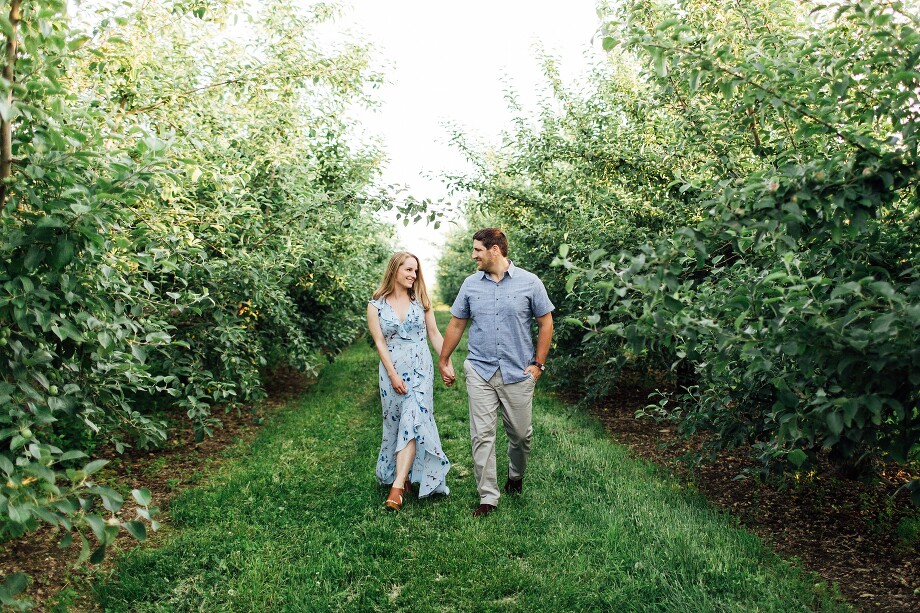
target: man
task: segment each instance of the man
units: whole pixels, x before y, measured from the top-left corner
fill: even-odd
[[[533,274],[514,265],[508,258],[508,240],[499,228],[487,228],[474,233],[472,258],[477,262],[478,272],[465,279],[451,308],[452,318],[447,327],[439,360],[439,370],[446,385],[452,385],[455,378],[450,358],[469,322],[468,356],[464,364],[470,408],[470,426],[473,462],[480,502],[473,515],[480,518],[496,510],[500,495],[497,484],[495,443],[499,407],[508,439],[509,475],[503,489],[508,495],[521,493],[532,437],[532,399],[536,383],[543,374],[553,331],[552,312],[554,308],[541,281]],[[531,323],[535,318],[538,328],[536,352],[533,345]]]

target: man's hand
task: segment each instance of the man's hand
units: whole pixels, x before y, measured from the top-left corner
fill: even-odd
[[[525,368],[524,373],[530,375],[533,379],[536,383],[542,375],[543,371],[535,365],[530,365]]]
[[[454,383],[456,378],[450,357],[460,341],[467,324],[468,320],[462,319],[452,316],[445,331],[444,338],[439,357],[438,365],[444,384],[449,387]]]
[[[452,386],[456,379],[454,369],[452,364],[448,359],[446,362],[439,360],[439,370],[441,374],[442,380],[445,384],[448,387]]]

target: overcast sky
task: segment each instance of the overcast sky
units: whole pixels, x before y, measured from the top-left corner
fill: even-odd
[[[563,76],[568,82],[582,74],[599,54],[599,43],[592,40],[599,24],[594,0],[549,1],[545,0],[468,0],[461,2],[443,2],[435,0],[345,0],[346,14],[339,22],[373,43],[386,68],[388,83],[379,90],[381,109],[361,118],[368,131],[381,136],[390,161],[384,173],[385,183],[407,185],[415,197],[436,199],[448,196],[439,175],[464,168],[463,158],[449,146],[447,123],[459,125],[485,142],[494,143],[511,118],[503,95],[509,82],[527,109],[533,108],[545,83],[540,71],[537,44],[559,59]],[[420,256],[425,272],[432,271],[443,236],[422,224],[399,230],[402,247]]]

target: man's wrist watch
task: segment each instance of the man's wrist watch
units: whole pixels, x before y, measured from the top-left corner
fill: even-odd
[[[541,363],[535,360],[534,360],[529,364],[536,366],[541,372],[545,371],[546,367],[544,363]]]

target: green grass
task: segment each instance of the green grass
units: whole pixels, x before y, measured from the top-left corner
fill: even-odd
[[[454,464],[448,476],[451,496],[420,502],[411,497],[400,514],[384,511],[385,490],[376,484],[374,470],[380,438],[380,405],[376,387],[376,353],[361,341],[324,370],[316,385],[299,401],[268,424],[246,454],[231,461],[204,486],[182,493],[170,508],[171,533],[156,547],[139,547],[121,557],[108,580],[96,587],[100,605],[111,611],[663,611],[774,611],[847,610],[812,580],[773,555],[755,538],[709,507],[698,496],[609,441],[595,421],[570,411],[556,399],[539,392],[535,404],[535,439],[523,497],[502,499],[498,512],[478,520],[470,516],[478,501],[470,461],[466,398],[462,379],[452,390],[437,385],[435,412],[444,448]],[[505,471],[504,440],[499,441],[499,475]],[[454,356],[458,373],[463,350]]]

